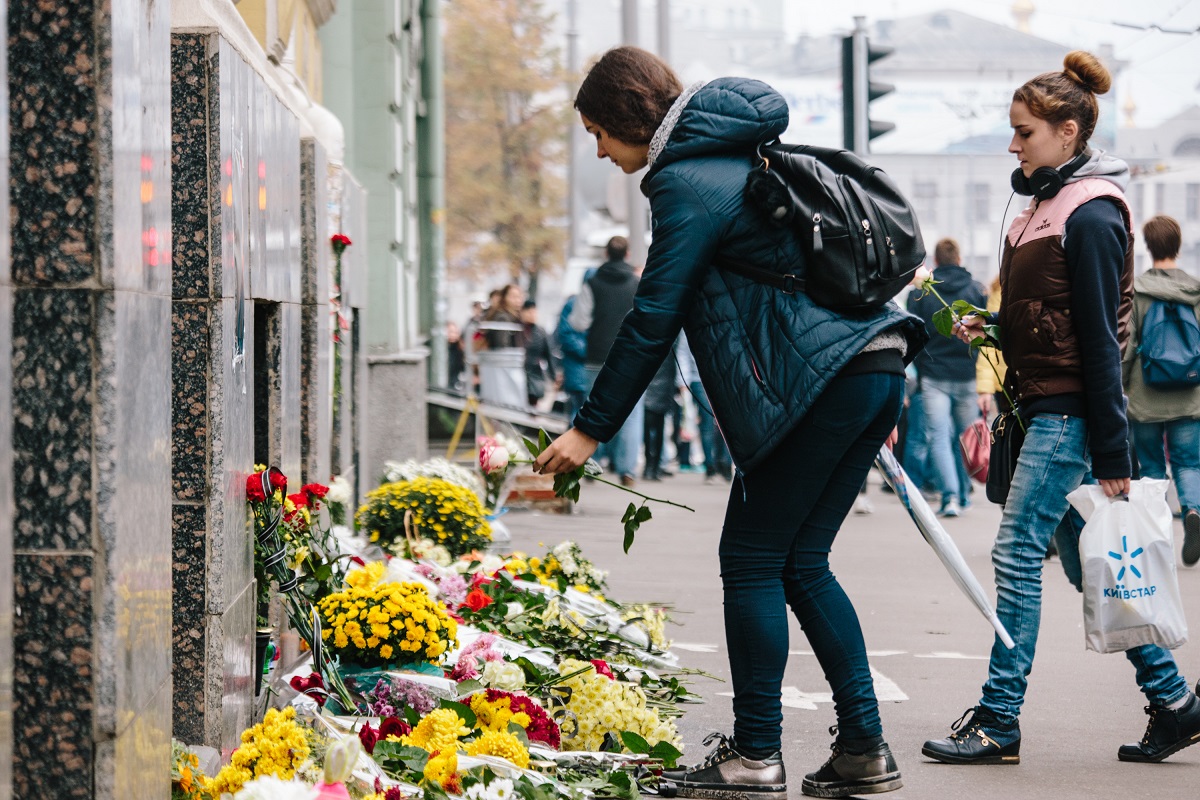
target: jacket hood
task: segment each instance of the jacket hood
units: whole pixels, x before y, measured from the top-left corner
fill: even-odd
[[[1138,277],[1135,282],[1135,292],[1170,302],[1177,302],[1192,306],[1200,305],[1200,282],[1182,270],[1177,268],[1168,270],[1150,269]]]
[[[743,78],[720,78],[710,82],[694,84],[682,93],[671,108],[651,140],[647,178],[668,164],[681,159],[721,152],[744,150],[779,137],[788,127],[788,108],[785,100],[779,93],[761,81]]]
[[[1102,150],[1096,149],[1091,151],[1091,158],[1068,179],[1065,183],[1072,183],[1087,178],[1101,178],[1115,184],[1123,193],[1130,179],[1130,171],[1128,165],[1123,161],[1108,154]]]

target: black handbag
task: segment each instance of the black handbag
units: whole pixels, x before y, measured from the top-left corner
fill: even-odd
[[[997,415],[991,427],[991,443],[988,473],[985,487],[988,500],[1001,505],[1006,503],[1021,447],[1025,437],[1025,432],[1015,411],[1006,411]]]

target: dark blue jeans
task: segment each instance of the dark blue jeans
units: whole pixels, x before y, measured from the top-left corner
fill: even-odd
[[[902,403],[904,380],[900,374],[871,373],[834,378],[807,414],[765,461],[733,483],[719,550],[724,592],[724,617],[734,693],[734,737],[740,747],[757,752],[773,752],[781,747],[781,684],[789,654],[787,606],[794,612],[831,686],[841,740],[880,737],[882,729],[862,632],[853,606],[829,568],[830,547],[884,441],[895,426]]]

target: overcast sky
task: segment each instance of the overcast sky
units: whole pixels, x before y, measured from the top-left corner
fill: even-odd
[[[1124,106],[1129,92],[1138,106],[1135,119],[1138,127],[1151,127],[1186,107],[1200,103],[1200,7],[1200,0],[1034,0],[1035,12],[1031,20],[1032,34],[1070,46],[1089,50],[1103,43],[1113,43],[1118,58],[1131,62],[1118,88],[1118,107]],[[1012,0],[844,0],[828,3],[817,0],[785,0],[786,27],[791,38],[804,33],[815,35],[850,29],[855,15],[866,15],[868,23],[877,19],[909,16],[939,9],[951,8],[1000,23],[1013,25]],[[1186,30],[1191,34],[1176,34],[1126,28],[1116,23]]]

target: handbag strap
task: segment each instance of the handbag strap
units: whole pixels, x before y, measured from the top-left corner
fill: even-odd
[[[782,290],[785,294],[793,294],[798,291],[803,292],[805,288],[805,281],[802,276],[791,273],[783,274],[737,262],[730,261],[723,259],[719,259],[715,262],[718,267],[760,283]]]

